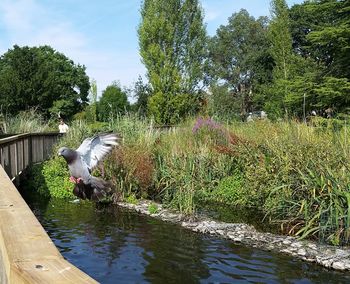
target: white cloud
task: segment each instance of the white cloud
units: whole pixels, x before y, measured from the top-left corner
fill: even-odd
[[[86,66],[88,76],[95,79],[97,82],[99,93],[115,80],[119,80],[124,85],[129,85],[136,80],[139,74],[144,74],[144,69],[140,62],[137,49],[127,52],[114,50],[114,52],[106,51],[111,47],[105,46],[101,43],[95,44],[93,37],[87,29],[82,29],[85,33],[76,29],[71,21],[55,13],[49,5],[43,6],[36,0],[0,0],[0,30],[1,28],[1,22],[5,28],[9,46],[0,45],[0,52],[5,52],[5,49],[10,48],[15,44],[22,46],[30,46],[49,45],[58,51],[63,53],[75,62]]]
[[[20,30],[25,32],[31,29],[32,25],[33,19],[43,17],[43,11],[39,5],[33,0],[19,0],[15,1],[7,0],[2,0],[0,3],[0,9],[2,16],[2,21],[9,31],[16,31]]]
[[[205,22],[209,22],[215,20],[220,17],[220,11],[218,11],[218,9],[211,7],[207,4],[203,4],[202,6],[204,10],[204,20]]]

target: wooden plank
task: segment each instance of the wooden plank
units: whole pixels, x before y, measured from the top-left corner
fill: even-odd
[[[37,150],[38,146],[36,145],[38,145],[36,137],[32,137],[31,140],[32,148],[31,146],[32,156],[32,163],[36,163],[40,160],[38,160]]]
[[[17,159],[17,163],[18,167],[17,170],[17,174],[23,170],[24,168],[24,160],[23,143],[23,139],[21,139],[16,142]]]
[[[6,138],[0,139],[0,145],[5,144],[7,144],[11,142],[16,141],[19,139],[23,139],[22,138],[30,136],[32,134],[27,133],[25,134],[23,134],[11,136]]]
[[[17,175],[17,163],[16,148],[16,144],[14,143],[9,145],[10,150],[9,150],[10,168],[10,172],[7,173],[10,178],[11,179]]]
[[[30,159],[29,157],[30,153],[29,148],[29,139],[31,138],[27,137],[23,139],[23,145],[24,161],[24,165],[23,163],[24,168],[28,167],[30,163]]]
[[[65,260],[59,252],[49,237],[7,176],[2,167],[0,167],[0,183],[1,187],[0,194],[0,246],[2,262],[1,266],[7,274],[8,283],[97,283],[96,281],[80,270]]]

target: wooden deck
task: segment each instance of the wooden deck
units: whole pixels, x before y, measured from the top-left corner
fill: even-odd
[[[98,283],[86,274],[64,259],[43,228],[21,196],[2,166],[0,164],[0,283],[4,284],[11,283],[19,284],[23,283]],[[0,146],[4,146],[0,156],[0,161],[4,163],[13,179],[26,165],[33,161],[38,161],[44,157],[48,153],[49,146],[46,150],[36,151],[35,155],[31,157],[32,161],[25,162],[29,155],[25,154],[26,144],[31,146],[29,139],[27,144],[24,139],[28,139],[29,136],[24,135],[15,140],[11,138],[0,139]],[[36,144],[41,147],[45,147],[45,142],[40,138]],[[12,156],[17,153],[16,159]],[[22,161],[17,157],[23,157]]]

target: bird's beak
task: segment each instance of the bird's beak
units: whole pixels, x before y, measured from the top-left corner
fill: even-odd
[[[58,151],[57,155],[58,153],[58,156],[62,156],[62,155],[61,151]]]

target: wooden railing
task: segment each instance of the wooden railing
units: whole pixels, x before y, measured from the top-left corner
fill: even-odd
[[[0,255],[0,284],[15,283],[15,284],[28,283],[97,283],[95,280],[64,259],[19,193],[10,178],[13,180],[30,164],[42,161],[50,155],[52,148],[59,136],[55,133],[49,133],[45,134],[26,134],[9,137],[0,140]]]
[[[48,158],[51,153],[52,147],[56,142],[58,138],[58,133],[34,133],[30,134],[24,134],[16,135],[0,139],[0,163],[11,180],[14,180],[29,164],[34,163],[41,162]]]

